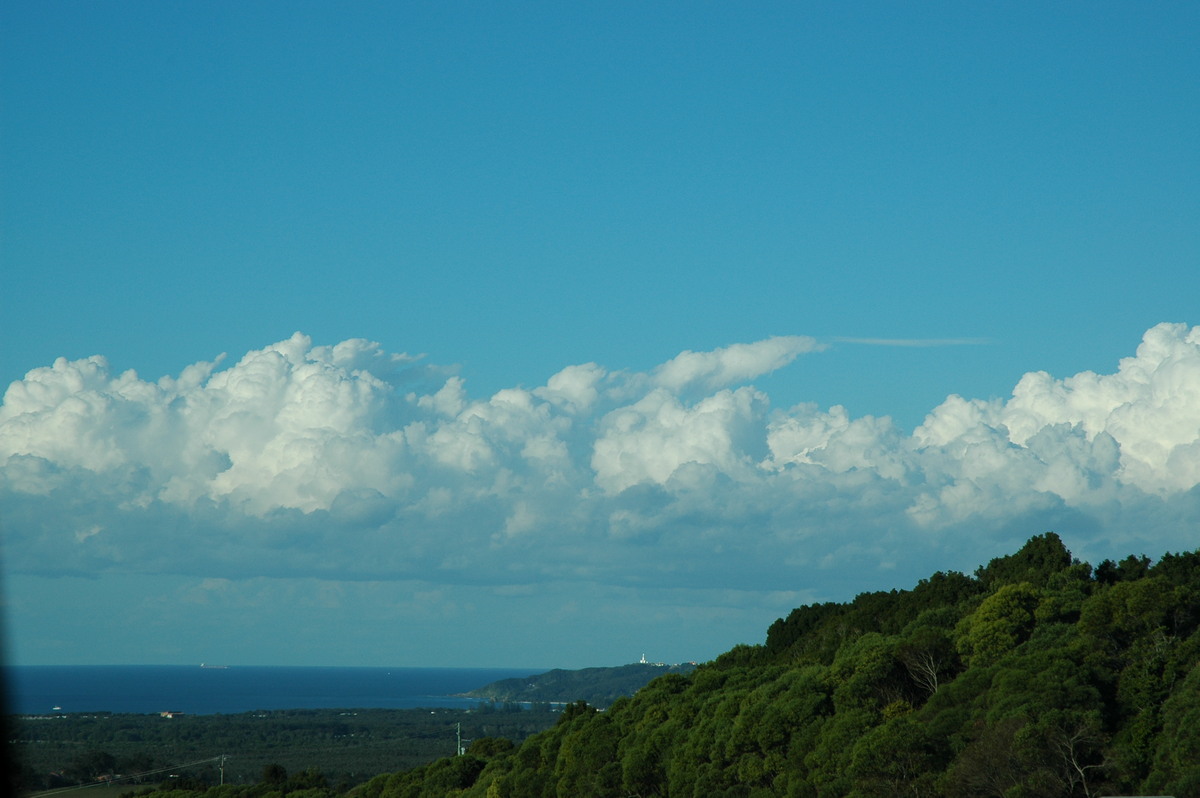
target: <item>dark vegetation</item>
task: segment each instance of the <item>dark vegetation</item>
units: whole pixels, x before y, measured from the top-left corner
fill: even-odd
[[[555,669],[548,672],[523,678],[501,680],[469,692],[468,696],[487,699],[494,702],[545,702],[568,703],[581,700],[596,708],[606,708],[619,698],[631,696],[656,677],[668,674],[689,674],[696,668],[694,663],[667,665],[636,663],[622,666],[585,668],[578,670]]]
[[[51,789],[124,777],[123,784],[212,785],[224,780],[226,785],[254,785],[261,781],[268,766],[290,775],[281,781],[294,787],[318,781],[324,786],[344,790],[381,772],[416,766],[455,753],[460,731],[464,743],[489,736],[519,740],[553,725],[557,717],[546,705],[531,709],[483,703],[477,710],[441,709],[383,709],[262,711],[225,715],[184,715],[166,719],[156,714],[93,713],[11,718],[15,757],[20,764],[23,788],[28,791]]]
[[[979,568],[973,576],[939,572],[908,590],[862,594],[852,602],[803,606],[771,626],[763,645],[737,647],[688,675],[666,675],[602,712],[582,701],[567,706],[554,726],[517,744],[496,737],[476,738],[466,753],[373,778],[349,791],[356,798],[638,796],[794,796],[808,798],[939,795],[945,798],[1067,798],[1142,794],[1200,798],[1200,552],[1166,555],[1156,563],[1138,556],[1093,567],[1074,560],[1054,533],[1032,538],[1020,551]],[[281,768],[252,786],[169,793],[170,798],[323,798],[336,792],[313,770],[291,777]]]

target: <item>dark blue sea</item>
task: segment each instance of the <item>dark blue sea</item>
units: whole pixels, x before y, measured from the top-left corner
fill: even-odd
[[[480,700],[455,696],[498,680],[540,673],[537,669],[313,667],[203,667],[195,666],[10,666],[3,669],[8,695],[8,711],[15,714],[44,714],[56,712],[156,713],[170,711],[194,714],[231,714],[259,710],[335,708],[391,708],[444,707],[473,708]]]

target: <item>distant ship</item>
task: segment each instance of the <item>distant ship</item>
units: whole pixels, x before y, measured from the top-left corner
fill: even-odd
[[[203,669],[228,669],[229,666],[225,665],[215,665],[211,664],[201,663],[200,667]]]

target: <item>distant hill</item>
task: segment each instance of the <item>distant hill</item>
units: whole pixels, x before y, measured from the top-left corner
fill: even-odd
[[[620,697],[630,696],[654,679],[665,674],[690,674],[696,667],[695,662],[672,665],[639,663],[613,667],[596,667],[573,670],[557,669],[523,678],[501,680],[469,692],[464,695],[499,702],[542,702],[569,703],[582,700],[595,707],[607,707]]]

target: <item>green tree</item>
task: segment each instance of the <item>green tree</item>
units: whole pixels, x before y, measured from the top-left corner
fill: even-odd
[[[1147,791],[1168,793],[1181,796],[1200,796],[1200,664],[1197,664],[1180,684],[1175,688],[1163,707],[1162,713],[1163,723],[1162,732],[1157,741],[1152,770],[1144,785]]]
[[[270,763],[263,767],[261,778],[262,783],[274,786],[280,786],[286,783],[288,778],[288,774],[285,768],[281,765],[277,763]]]
[[[984,600],[973,614],[965,619],[957,645],[959,650],[972,666],[990,664],[1028,638],[1035,625],[1034,612],[1039,602],[1039,592],[1028,582],[1005,584]]]
[[[986,588],[993,590],[1002,585],[1026,582],[1039,587],[1046,585],[1051,576],[1071,566],[1073,559],[1057,534],[1052,531],[1029,539],[1019,551],[1014,554],[994,559],[976,571],[976,575]]]
[[[982,726],[978,735],[958,756],[940,784],[941,790],[950,798],[1005,798],[1022,783],[1026,771],[1016,744],[1016,735],[1025,725],[1025,719],[1014,717],[994,725]]]
[[[487,737],[481,737],[471,741],[466,753],[479,758],[488,759],[511,753],[515,748],[513,742],[507,738]]]
[[[866,798],[898,798],[902,796],[934,796],[936,776],[942,768],[944,755],[924,724],[908,713],[888,720],[863,734],[854,745],[849,764],[848,772],[853,782],[854,794]]]
[[[912,685],[906,667],[897,657],[897,644],[895,639],[876,633],[867,633],[841,648],[829,672],[834,686],[834,703],[838,710],[861,707],[879,710],[888,704],[912,698]]]
[[[617,759],[617,749],[620,738],[620,731],[606,714],[593,713],[579,716],[564,735],[555,764],[556,794],[562,798],[585,795],[601,798],[619,795],[621,771]]]

